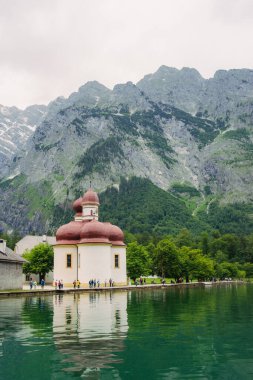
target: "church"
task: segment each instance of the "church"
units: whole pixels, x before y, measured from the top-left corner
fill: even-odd
[[[110,278],[115,286],[120,285],[127,285],[126,262],[126,246],[124,243],[124,234],[120,228],[108,222],[99,222],[99,199],[97,193],[90,188],[85,194],[73,203],[73,209],[75,212],[74,220],[67,224],[60,227],[56,233],[56,242],[54,246],[54,281],[61,280],[64,286],[68,287],[73,286],[73,282],[79,280],[82,287],[88,287],[90,279],[95,279],[100,282],[102,287],[106,281],[108,285]]]

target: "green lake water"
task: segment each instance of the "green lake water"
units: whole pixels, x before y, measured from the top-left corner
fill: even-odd
[[[237,379],[253,379],[253,285],[233,285],[229,285],[200,288],[181,288],[177,287],[165,289],[139,290],[125,291],[80,293],[37,297],[27,297],[0,299],[0,380],[6,380],[97,379]]]

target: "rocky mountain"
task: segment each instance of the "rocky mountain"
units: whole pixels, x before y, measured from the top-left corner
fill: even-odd
[[[34,132],[37,126],[42,120],[45,114],[47,106],[38,106],[36,105],[28,107],[23,111],[15,107],[5,107],[0,105],[0,178],[7,174],[8,172],[11,161],[15,155],[19,153],[24,147],[28,139]]]
[[[4,228],[16,228],[25,233],[33,230],[39,233],[57,226],[64,215],[69,212],[68,204],[87,187],[90,180],[97,191],[103,191],[109,186],[117,186],[121,178],[144,177],[160,188],[183,200],[195,218],[203,211],[208,213],[214,204],[252,204],[251,186],[253,177],[253,133],[252,129],[253,99],[253,70],[233,70],[216,72],[213,78],[205,79],[194,69],[185,68],[180,70],[163,66],[156,73],[148,75],[135,85],[131,82],[117,85],[111,90],[96,82],[89,82],[67,98],[60,97],[45,107],[32,106],[24,111],[2,107],[0,123],[1,136],[2,172],[0,205],[2,210],[1,223]]]

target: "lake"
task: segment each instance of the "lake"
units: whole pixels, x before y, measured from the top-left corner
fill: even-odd
[[[0,298],[0,380],[29,380],[102,379],[241,379],[253,379],[253,285],[236,285],[228,284],[223,286],[197,287],[193,288],[175,287],[160,289],[134,289],[130,291],[114,291],[51,295],[39,297]]]

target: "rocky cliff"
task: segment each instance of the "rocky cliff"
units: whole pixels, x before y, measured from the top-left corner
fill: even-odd
[[[130,82],[118,85],[111,90],[96,82],[89,82],[66,99],[61,97],[52,102],[46,107],[30,107],[24,111],[2,107],[0,138],[4,135],[1,145],[2,172],[0,206],[4,212],[1,217],[2,226],[14,227],[28,233],[32,229],[41,232],[61,222],[57,216],[68,209],[68,203],[88,186],[90,179],[96,191],[104,191],[108,186],[120,184],[120,177],[144,177],[149,179],[157,186],[167,191],[172,191],[178,186],[189,186],[197,191],[198,195],[190,205],[193,215],[204,209],[208,212],[211,203],[218,200],[220,204],[240,202],[252,203],[251,187],[253,175],[253,140],[252,123],[253,101],[253,70],[240,70],[218,71],[213,78],[205,79],[194,69],[185,68],[181,70],[161,66],[156,73],[148,75],[135,85]],[[189,203],[186,195],[185,201]]]

